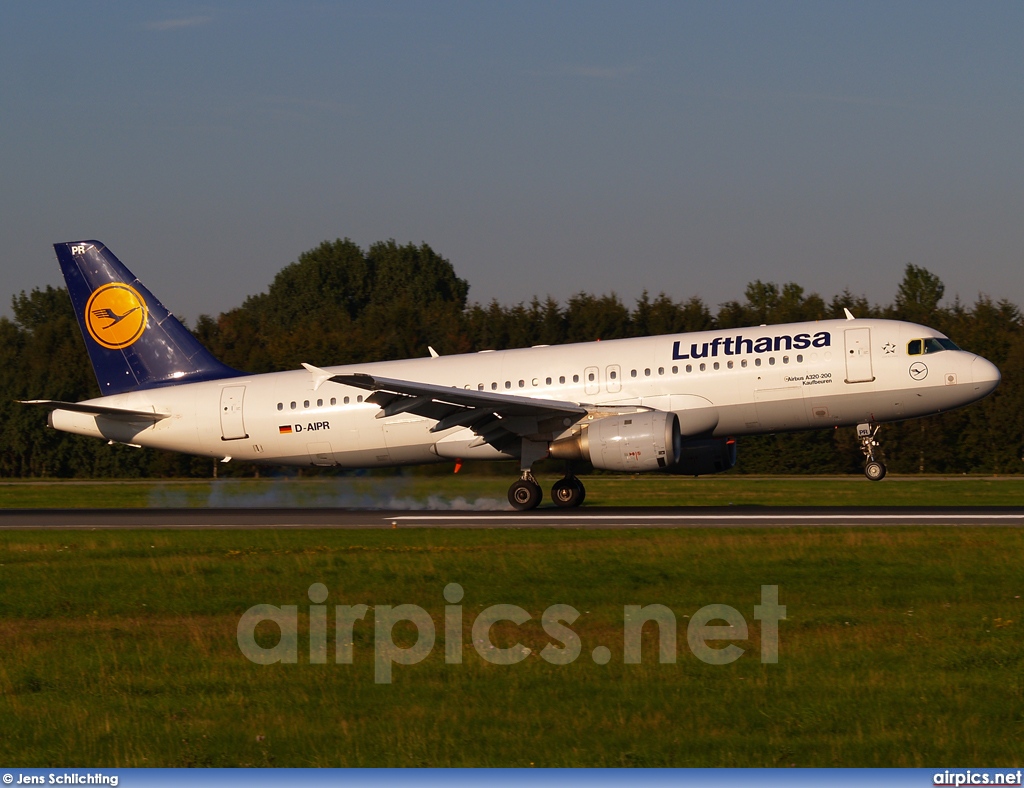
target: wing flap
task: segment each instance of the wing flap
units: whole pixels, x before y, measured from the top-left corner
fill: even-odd
[[[525,397],[517,395],[493,393],[386,378],[359,373],[333,375],[330,380],[357,388],[375,392],[386,392],[411,397],[422,397],[424,402],[444,403],[460,407],[485,409],[502,416],[531,416],[542,418],[563,415],[579,419],[587,414],[587,410],[579,404],[556,400]],[[417,412],[414,405],[411,412]]]
[[[540,439],[546,434],[560,432],[587,415],[589,411],[578,403],[467,389],[376,376],[363,373],[336,374],[304,362],[302,366],[313,376],[315,390],[329,381],[371,392],[366,401],[379,406],[381,410],[375,418],[382,419],[404,413],[410,413],[438,422],[429,431],[437,433],[458,427],[467,427],[477,435],[480,444],[489,443],[500,450],[514,439],[529,437]]]

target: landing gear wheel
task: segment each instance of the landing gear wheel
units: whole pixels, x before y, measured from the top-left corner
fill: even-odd
[[[542,500],[543,495],[541,487],[531,478],[527,479],[520,479],[511,485],[508,492],[508,499],[513,508],[521,511],[536,508]]]
[[[857,433],[861,444],[861,448],[866,460],[864,472],[866,477],[872,481],[880,481],[886,476],[886,466],[876,458],[876,450],[880,450],[880,443],[875,439],[881,426],[869,423],[857,424]]]
[[[551,497],[556,506],[562,508],[578,507],[582,502],[585,495],[585,489],[576,477],[566,477],[556,482],[551,489]]]
[[[867,478],[872,481],[880,481],[886,476],[886,469],[885,465],[877,461],[869,461],[865,467],[864,473]]]

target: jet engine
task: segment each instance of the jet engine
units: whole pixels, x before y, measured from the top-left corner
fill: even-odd
[[[697,476],[717,473],[728,470],[735,466],[737,459],[736,439],[732,438],[709,438],[683,442],[677,463],[664,470],[672,474]]]
[[[596,469],[635,472],[670,468],[677,462],[682,442],[677,414],[660,411],[646,411],[595,419],[587,423],[579,433],[553,442],[550,447],[550,458],[589,461]]]

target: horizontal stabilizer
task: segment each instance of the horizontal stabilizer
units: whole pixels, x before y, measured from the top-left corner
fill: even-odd
[[[152,411],[146,411],[95,405],[87,403],[77,403],[49,400],[31,400],[27,401],[19,401],[20,404],[45,406],[53,410],[62,410],[89,414],[130,421],[148,420],[156,422],[168,418],[171,414]]]

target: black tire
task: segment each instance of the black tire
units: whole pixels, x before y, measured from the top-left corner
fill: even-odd
[[[576,506],[582,505],[586,497],[586,489],[582,482],[576,477],[572,477],[572,480],[579,490],[579,499]]]
[[[882,463],[875,461],[871,461],[866,464],[864,472],[867,478],[872,481],[880,481],[886,476],[886,467]]]
[[[543,494],[539,485],[532,481],[521,479],[511,485],[508,492],[508,500],[514,509],[522,511],[532,509],[537,507],[541,501]]]
[[[575,477],[568,477],[555,482],[551,489],[551,498],[555,505],[560,508],[570,508],[579,506],[582,501],[584,492],[582,486]]]

